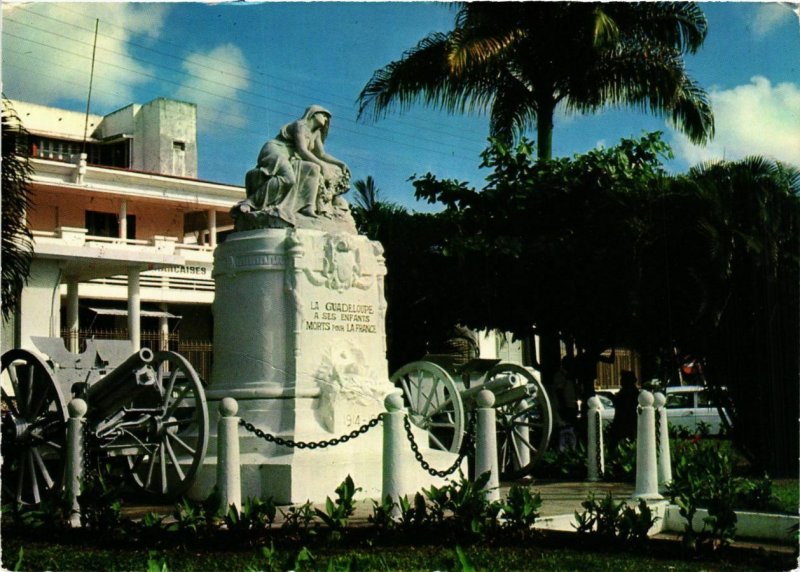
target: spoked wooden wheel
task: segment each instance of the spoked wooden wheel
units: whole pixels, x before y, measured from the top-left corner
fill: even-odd
[[[405,365],[391,377],[391,381],[402,390],[411,423],[427,431],[429,436],[429,446],[434,449],[456,452],[460,449],[464,434],[464,407],[457,387],[451,376],[442,367],[430,362],[420,361]]]
[[[52,492],[60,490],[63,479],[65,450],[67,411],[64,399],[50,368],[42,358],[28,351],[16,349],[2,355],[2,480],[3,500],[21,505],[37,505]]]
[[[130,432],[136,442],[135,453],[127,455],[127,461],[133,483],[143,492],[164,499],[174,499],[184,493],[192,484],[205,456],[208,442],[209,421],[204,390],[199,378],[190,363],[182,356],[173,352],[158,352],[151,366],[156,370],[160,397],[155,405],[151,396],[143,395],[132,403],[132,410],[148,411],[149,419],[142,430]]]
[[[500,394],[496,407],[496,415],[499,463],[501,477],[505,479],[516,479],[530,474],[535,464],[545,452],[552,432],[552,418],[549,400],[542,384],[528,369],[516,364],[500,363],[487,373],[486,382],[505,376],[511,379],[514,387],[525,387],[528,395],[523,398],[504,403]]]

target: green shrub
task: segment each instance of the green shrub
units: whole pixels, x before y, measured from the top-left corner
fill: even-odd
[[[396,523],[394,517],[394,511],[399,505],[392,500],[391,495],[387,495],[384,500],[380,502],[373,500],[373,510],[372,514],[368,516],[368,521],[380,531],[387,531],[396,528]]]
[[[68,522],[72,511],[71,504],[64,495],[51,494],[47,496],[37,505],[11,505],[10,514],[15,525],[23,528],[34,529],[43,533],[56,533],[68,529]]]
[[[684,545],[693,550],[717,549],[728,544],[735,537],[737,517],[734,509],[740,494],[747,488],[745,479],[735,478],[734,467],[726,451],[710,442],[697,439],[685,443],[673,464],[673,479],[668,488],[668,493],[672,501],[679,506],[680,514],[687,520],[683,535]],[[708,516],[703,519],[701,528],[696,531],[694,520],[699,508],[707,508]]]
[[[282,516],[285,518],[281,528],[291,533],[300,534],[307,534],[311,532],[310,527],[315,519],[315,512],[313,504],[308,501],[302,505],[289,507],[286,511],[281,509]]]
[[[538,478],[546,478],[570,480],[583,480],[586,476],[586,462],[587,456],[585,447],[582,443],[578,442],[575,448],[565,448],[564,450],[552,449],[548,449],[542,456],[536,465],[536,474]]]
[[[542,504],[541,495],[537,493],[533,495],[528,487],[516,485],[512,485],[505,500],[500,502],[498,506],[502,513],[502,528],[508,530],[520,533],[530,531],[536,520],[539,516],[539,510]]]
[[[148,552],[148,559],[146,564],[147,568],[146,567],[147,572],[168,572],[167,562],[165,558],[159,558],[154,550],[153,551]]]
[[[433,486],[424,492],[432,504],[429,513],[433,524],[441,524],[445,519],[445,514],[452,515],[448,521],[453,523],[456,533],[462,533],[471,536],[480,536],[491,526],[495,523],[496,512],[492,508],[487,498],[487,493],[484,489],[488,483],[491,474],[487,471],[479,476],[473,481],[461,475],[458,481],[453,481],[441,488]]]
[[[257,535],[271,528],[277,513],[277,508],[271,496],[264,500],[255,497],[246,499],[240,511],[235,505],[230,505],[224,517],[224,521],[231,532],[235,534],[252,535]]]
[[[125,483],[120,476],[112,471],[111,465],[88,473],[82,484],[81,494],[77,497],[81,510],[80,518],[82,526],[105,533],[113,533],[121,528],[122,492]]]
[[[576,525],[573,525],[580,534],[592,534],[606,541],[640,545],[647,541],[649,532],[657,521],[659,517],[654,517],[650,508],[644,500],[639,501],[638,510],[634,507],[628,506],[625,501],[618,502],[614,500],[613,496],[609,491],[600,501],[592,494],[581,504],[584,509],[583,513],[575,512]]]
[[[355,494],[362,489],[355,487],[352,479],[349,474],[346,478],[335,490],[337,497],[335,502],[328,497],[326,499],[325,512],[319,509],[315,509],[317,515],[325,525],[329,528],[332,538],[337,538],[346,527],[349,519],[352,515],[355,509]]]
[[[215,531],[223,520],[221,507],[219,505],[219,497],[215,491],[204,501],[194,501],[184,498],[176,504],[173,512],[174,522],[167,528],[176,533],[184,540],[200,540]]]
[[[614,445],[609,445],[605,452],[605,467],[604,480],[615,482],[631,482],[635,480],[636,458],[636,444],[634,440],[627,439],[623,439]]]

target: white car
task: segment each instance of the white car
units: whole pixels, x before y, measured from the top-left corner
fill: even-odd
[[[711,403],[709,393],[704,386],[671,386],[666,388],[666,400],[667,417],[670,424],[681,427],[693,432],[698,431],[701,421],[710,427],[710,435],[718,434],[723,427],[717,407]],[[605,422],[612,422],[614,415],[614,404],[608,393],[597,393],[604,409],[601,413],[601,419]]]

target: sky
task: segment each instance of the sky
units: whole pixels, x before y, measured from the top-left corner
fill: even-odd
[[[82,112],[86,111],[95,27],[98,31],[90,112],[103,115],[128,105],[164,96],[198,104],[198,171],[201,179],[241,186],[263,143],[276,135],[282,125],[300,117],[307,106],[318,103],[333,112],[326,151],[349,164],[354,180],[373,176],[381,198],[422,212],[436,208],[414,200],[409,177],[430,172],[441,178],[462,180],[482,189],[486,172],[478,168],[489,131],[486,115],[452,115],[418,104],[404,114],[393,113],[375,122],[358,120],[356,99],[374,71],[395,60],[431,32],[447,32],[453,28],[454,11],[448,4],[420,2],[334,2],[138,3],[4,2],[2,10],[2,90],[5,97]],[[710,95],[716,122],[716,138],[703,148],[693,145],[662,118],[624,109],[606,109],[596,115],[580,116],[556,113],[553,146],[554,156],[570,156],[651,131],[663,131],[676,156],[667,166],[676,173],[705,160],[734,159],[757,154],[800,165],[800,4],[716,2],[699,4],[708,18],[709,34],[698,54],[686,56],[687,71]]]

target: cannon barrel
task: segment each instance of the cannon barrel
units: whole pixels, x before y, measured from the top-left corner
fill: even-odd
[[[153,389],[158,396],[158,389],[156,385],[156,371],[150,366],[154,358],[153,352],[148,348],[142,348],[106,375],[89,386],[87,390],[87,399],[89,406],[89,415],[95,417],[104,417],[117,411],[130,402],[143,391]]]
[[[514,380],[509,376],[503,376],[460,392],[461,397],[464,402],[467,403],[471,402],[477,398],[478,393],[485,389],[491,391],[496,394],[511,388],[514,384]]]
[[[530,396],[529,388],[525,386],[519,386],[496,394],[495,408],[511,403],[520,402],[524,399]]]

